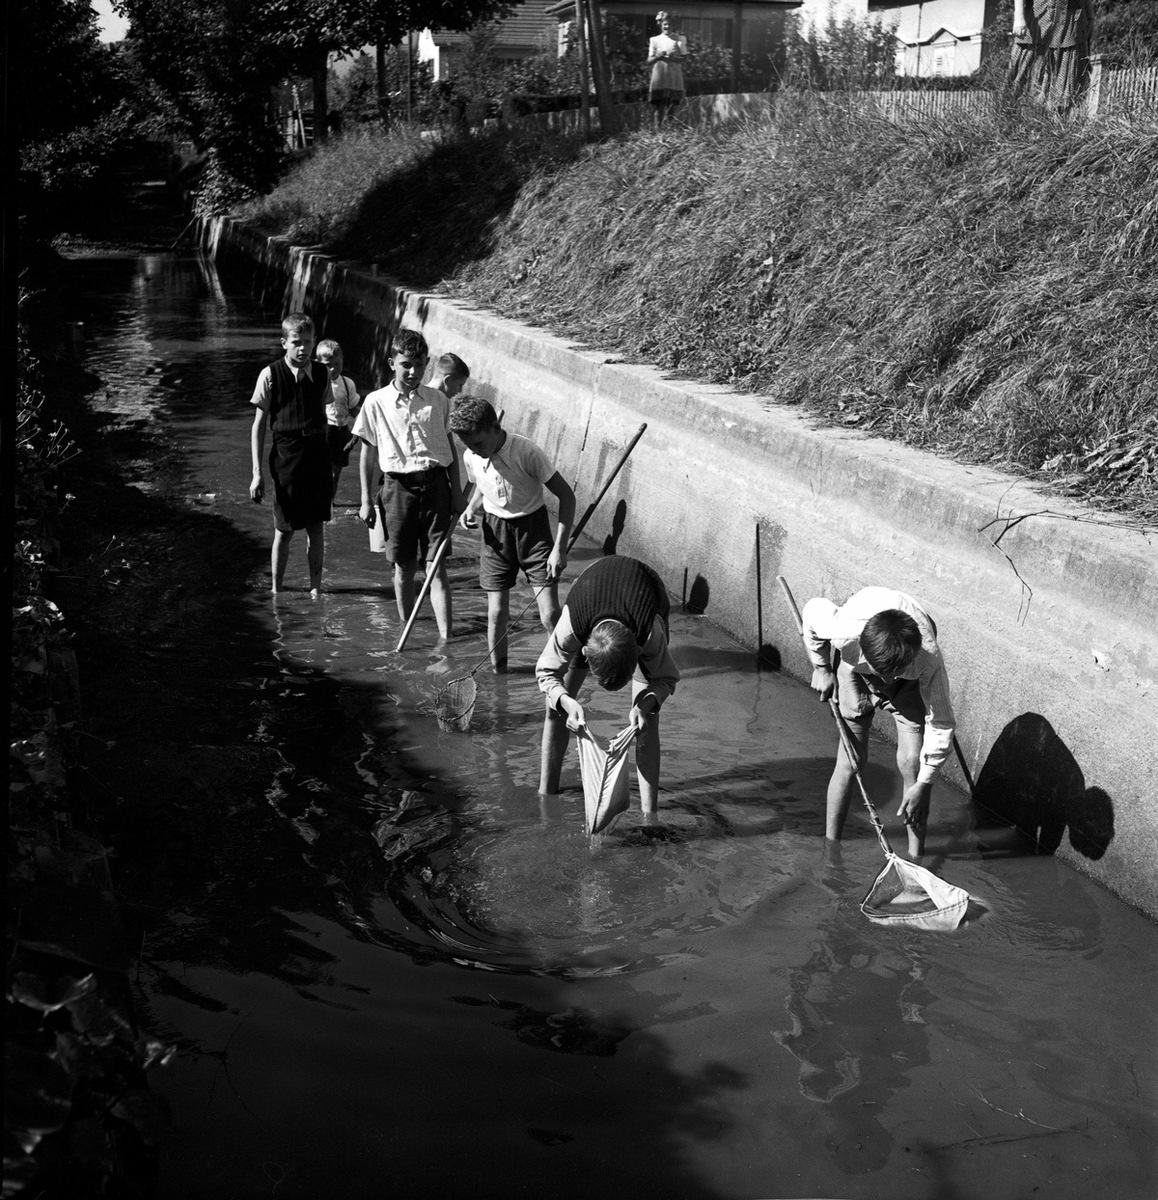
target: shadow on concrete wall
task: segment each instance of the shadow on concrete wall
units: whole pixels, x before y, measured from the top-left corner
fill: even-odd
[[[620,499],[617,504],[613,514],[611,532],[603,541],[603,552],[606,557],[617,554],[617,546],[626,524],[627,507],[626,500]]]
[[[1114,816],[1112,799],[1103,789],[1087,786],[1080,765],[1046,718],[1035,713],[1023,713],[1004,727],[977,777],[974,795],[978,829],[1015,830],[1019,839],[1009,848],[1018,853],[1055,853],[1067,829],[1072,847],[1086,858],[1097,860],[1103,856],[1114,837]]]

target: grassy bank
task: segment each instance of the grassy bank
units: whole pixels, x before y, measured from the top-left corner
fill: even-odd
[[[269,229],[382,263],[401,278],[447,290],[634,360],[768,395],[770,402],[799,405],[820,420],[852,426],[973,463],[987,463],[1030,476],[1098,507],[1150,523],[1158,513],[1158,122],[1067,124],[1024,113],[899,124],[808,103],[783,107],[777,120],[713,130],[669,129],[594,146],[500,134],[430,147],[418,139],[340,143],[308,163],[252,212]]]

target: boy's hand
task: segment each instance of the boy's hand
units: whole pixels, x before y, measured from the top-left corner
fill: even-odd
[[[263,477],[260,471],[253,474],[249,491],[251,499],[254,503],[261,503],[263,499],[265,490]]]
[[[827,702],[833,694],[835,686],[835,677],[832,671],[826,667],[815,667],[810,682],[810,687],[815,691],[822,702]]]
[[[633,737],[642,733],[648,722],[654,715],[657,710],[657,706],[654,695],[649,693],[641,696],[639,702],[632,707],[629,713],[628,724],[628,730]]]
[[[903,818],[906,825],[919,833],[923,831],[928,817],[931,795],[931,783],[918,782],[904,792],[897,815]]]
[[[376,522],[376,517],[374,507],[370,502],[364,502],[360,505],[359,512],[359,517],[368,528],[373,528]]]
[[[586,721],[583,706],[574,698],[565,694],[559,702],[559,709],[567,715],[567,728],[571,731],[577,733],[581,731],[586,732]]]
[[[458,524],[462,529],[467,530],[477,527],[477,523],[474,513],[468,506],[460,516]]]
[[[547,578],[549,582],[556,582],[561,578],[568,561],[565,549],[557,547],[552,550],[547,563]]]

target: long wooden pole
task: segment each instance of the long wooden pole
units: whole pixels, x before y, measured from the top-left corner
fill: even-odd
[[[580,81],[579,85],[581,118],[584,135],[590,138],[591,128],[587,44],[584,11],[584,0],[575,0],[575,14],[576,32],[579,56],[579,67]]]
[[[589,506],[572,532],[567,546],[568,552],[572,548],[617,475],[646,429],[648,424],[643,423],[631,440],[596,498]]]

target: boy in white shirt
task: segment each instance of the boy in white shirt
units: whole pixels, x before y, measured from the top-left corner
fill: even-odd
[[[892,714],[897,730],[897,764],[905,787],[898,813],[906,822],[910,855],[922,854],[933,781],[951,748],[955,725],[943,657],[937,643],[935,622],[920,603],[905,593],[881,587],[867,587],[857,592],[840,607],[825,598],[814,598],[805,605],[802,615],[804,645],[814,668],[810,685],[825,702],[836,692],[841,714],[851,727],[861,762],[865,761],[869,730],[877,707]],[[853,767],[840,747],[827,794],[826,838],[839,841],[851,798]]]
[[[492,664],[498,673],[507,670],[506,638],[509,620],[510,592],[522,569],[537,592],[538,613],[544,628],[550,633],[559,617],[558,582],[567,564],[567,544],[575,512],[575,495],[544,452],[528,438],[504,431],[492,404],[477,397],[462,397],[451,414],[449,427],[464,446],[463,463],[467,478],[478,490],[459,520],[463,529],[475,527],[474,515],[481,506],[484,510],[480,564],[480,585],[488,594],[488,644]],[[557,526],[553,537],[544,499],[544,487],[556,496],[559,508]]]
[[[336,499],[341,472],[349,463],[349,454],[354,441],[351,428],[362,401],[353,380],[343,375],[343,353],[339,344],[334,339],[322,339],[315,348],[315,360],[329,372],[331,387],[331,401],[326,405],[327,437],[333,480],[333,495]]]
[[[359,467],[361,490],[360,517],[369,528],[382,519],[387,560],[392,562],[395,597],[400,618],[405,623],[413,608],[416,594],[415,575],[418,559],[431,560],[444,540],[451,538],[454,520],[463,507],[457,468],[457,455],[448,428],[450,402],[442,392],[420,385],[430,354],[424,337],[415,330],[399,329],[392,336],[388,357],[392,378],[390,384],[367,395],[352,432],[363,441]],[[431,585],[431,600],[441,638],[450,638],[452,629],[452,601],[444,559]],[[385,473],[375,504],[372,490],[377,466]]]

